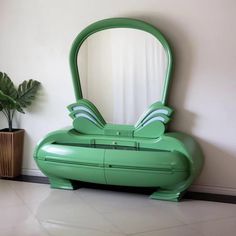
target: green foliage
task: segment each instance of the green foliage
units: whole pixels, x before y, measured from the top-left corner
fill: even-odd
[[[18,89],[16,89],[13,83],[6,73],[4,73],[0,72],[0,110],[6,117],[8,121],[9,129],[9,131],[12,131],[12,121],[16,110],[17,111],[23,113],[25,113],[23,109],[29,106],[35,98],[35,96],[40,86],[40,82],[31,79],[27,81],[25,81],[19,85]]]

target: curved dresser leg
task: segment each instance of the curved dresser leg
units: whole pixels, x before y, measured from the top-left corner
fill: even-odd
[[[61,178],[48,176],[51,187],[52,188],[60,189],[73,190],[77,189],[79,187],[75,184],[76,183],[70,180]]]
[[[199,175],[203,165],[203,154],[201,149],[198,143],[191,137],[187,135],[180,133],[173,133],[168,135],[170,136],[168,137],[172,137],[179,141],[179,144],[182,149],[176,150],[184,154],[188,160],[189,164],[189,175],[187,179],[183,181],[176,185],[170,186],[161,187],[150,196],[150,198],[154,199],[170,201],[180,201],[183,196],[194,181]]]
[[[172,201],[176,201],[174,202],[180,201],[182,197],[186,191],[178,191],[178,189],[174,190],[176,189],[170,190],[166,190],[161,188],[159,189],[150,195],[150,198],[153,199],[161,200]]]

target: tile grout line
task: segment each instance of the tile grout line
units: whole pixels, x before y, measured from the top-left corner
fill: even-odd
[[[189,226],[188,224],[184,224],[184,225],[171,226],[166,228],[167,227],[163,228],[162,228],[158,230],[142,231],[143,232],[135,233],[127,234],[127,236],[134,236],[138,235],[137,236],[141,234],[146,233],[157,232],[166,230],[178,228]],[[194,229],[191,228],[191,230],[192,230],[197,233],[199,234],[199,232]],[[200,236],[206,236],[202,234],[201,234]]]
[[[184,221],[178,219],[182,224],[183,225],[171,226],[162,228],[154,230],[146,231],[135,233],[128,234],[122,231],[115,225],[102,213],[96,209],[93,205],[90,205],[86,199],[80,196],[75,193],[78,198],[80,199],[88,206],[100,215],[116,229],[119,231],[117,232],[111,231],[109,232],[116,233],[120,233],[124,235],[132,235],[144,233],[151,232],[159,231],[173,228],[177,228],[183,226],[190,226],[201,223],[206,223],[211,222],[224,220],[225,219],[236,218],[236,215],[231,216],[219,217],[218,217],[214,219],[201,220],[199,221],[189,223],[183,222]],[[30,212],[40,225],[44,231],[51,235],[42,225],[40,221],[31,209],[26,203],[25,201],[18,192],[17,192],[12,184],[7,183],[7,185],[16,195],[22,202],[24,205]],[[103,232],[110,233],[107,231],[103,231],[99,229],[97,229],[86,227],[78,227],[74,226],[74,228],[81,228],[93,230]],[[67,226],[71,227],[71,225],[69,225]],[[195,231],[197,230],[192,229]]]
[[[52,236],[42,225],[40,221],[31,209],[26,203],[24,199],[20,196],[21,195],[17,193],[17,192],[13,187],[13,185],[12,187],[10,183],[9,187],[10,186],[13,191],[14,191],[17,196],[18,197],[20,198],[24,205],[32,215],[33,217],[37,222],[38,224],[39,222],[40,227],[43,231],[47,233],[47,235]]]
[[[40,222],[33,212],[32,211],[28,206],[25,201],[17,192],[11,184],[8,184],[8,185],[13,191],[16,195],[22,202],[24,207],[26,207],[27,210],[32,214],[33,218],[34,219],[38,222],[36,223],[39,223],[40,227],[48,236],[52,236],[49,232],[48,234],[48,230],[47,232],[44,227],[43,228]],[[18,228],[16,227],[10,227],[13,228]]]
[[[127,234],[121,231],[120,230],[117,226],[112,223],[114,222],[112,222],[105,217],[104,216],[101,212],[100,212],[93,206],[89,204],[86,200],[87,199],[81,198],[83,197],[78,196],[81,200],[85,202],[88,206],[90,206],[91,209],[95,210],[95,212],[97,212],[102,218],[108,222],[115,228],[119,231],[117,232],[113,232],[116,233],[121,233],[125,235],[127,235]],[[104,232],[103,230],[102,232]]]
[[[228,216],[226,217],[222,217],[213,219],[209,219],[204,221],[203,220],[194,222],[195,223],[187,223],[187,225],[191,226],[192,225],[206,223],[217,221],[228,220],[232,218],[235,218],[236,220],[236,216]]]
[[[130,236],[130,235],[134,235],[138,234],[143,233],[153,232],[165,229],[177,227],[177,226],[169,226],[171,227],[166,227],[159,229],[145,231],[136,233],[126,233],[122,231],[120,232],[122,233],[125,235]],[[103,216],[104,220],[105,219],[118,229],[120,231],[120,230],[117,226],[113,224],[113,222],[108,219],[105,215],[98,211],[97,210],[94,206],[93,208],[97,211],[96,212]],[[178,225],[179,227],[182,226],[186,226],[188,225],[184,222],[178,219],[177,219],[181,224],[182,225]],[[112,213],[110,212],[108,213],[104,213],[107,214]],[[143,208],[147,208],[149,207],[145,207]]]
[[[92,228],[83,226],[79,226],[79,227],[75,225],[71,224],[69,224],[61,222],[55,222],[48,220],[50,221],[45,221],[42,223],[47,223],[49,224],[62,226],[70,228],[78,229],[89,230],[94,231],[98,231],[100,232],[110,234],[108,233],[118,234],[122,233],[123,234],[122,232],[117,232],[111,231],[113,232],[109,231],[104,231],[100,229],[96,228]]]

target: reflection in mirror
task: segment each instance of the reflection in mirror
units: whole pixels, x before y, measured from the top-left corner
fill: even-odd
[[[83,43],[79,51],[78,58],[78,65],[83,96],[93,102],[108,123],[125,124],[134,124],[143,112],[153,103],[161,100],[161,94],[167,66],[167,55],[161,43],[152,35],[144,31],[127,28],[115,28],[97,32],[88,37]]]

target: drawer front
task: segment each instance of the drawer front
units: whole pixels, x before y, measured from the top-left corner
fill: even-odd
[[[50,144],[42,147],[39,153],[40,159],[43,159],[47,161],[51,161],[72,164],[84,165],[93,166],[98,166],[103,167],[104,157],[104,149],[96,149],[89,147],[81,147],[77,146],[65,145]]]
[[[52,145],[46,145],[42,147],[39,153],[40,157],[38,158],[38,162],[43,171],[49,175],[51,175],[59,177],[63,177],[69,179],[91,182],[100,183],[106,183],[104,175],[104,149],[98,149],[83,147],[69,146],[50,144]]]
[[[115,150],[105,150],[105,160],[104,164],[105,172],[106,179],[108,184],[119,185],[131,186],[150,187],[165,186],[174,184],[179,182],[187,178],[188,174],[188,163],[185,157],[179,153],[175,152],[171,152],[155,151],[152,152],[148,151],[137,151]]]

